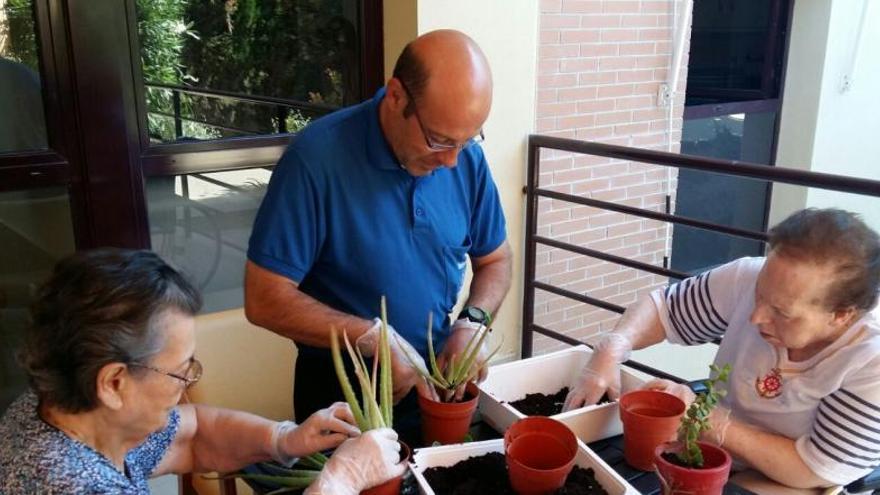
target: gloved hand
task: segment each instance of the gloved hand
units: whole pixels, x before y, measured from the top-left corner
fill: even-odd
[[[271,444],[274,448],[273,458],[281,464],[291,465],[298,458],[329,449],[335,448],[349,438],[360,435],[360,430],[355,424],[355,420],[347,403],[337,402],[326,408],[315,412],[299,425],[293,422],[287,421],[276,424],[273,433]]]
[[[632,350],[632,344],[629,338],[621,334],[613,333],[608,333],[594,345],[593,353],[590,359],[570,386],[570,390],[563,406],[563,412],[587,405],[595,404],[606,391],[612,400],[616,400],[620,394],[620,373],[619,364],[628,360]]]
[[[406,462],[400,462],[399,445],[396,432],[388,428],[382,428],[364,433],[359,437],[347,440],[336,450],[325,465],[316,481],[305,490],[304,495],[356,495],[365,489],[373,487],[402,474],[406,468]]]
[[[420,394],[437,397],[432,388],[426,381],[413,367],[412,362],[424,373],[428,373],[424,359],[389,323],[388,328],[388,335],[390,343],[392,367],[393,399],[395,404],[399,401],[410,391],[412,387],[416,386]],[[377,349],[382,322],[381,318],[374,318],[373,326],[356,340],[355,344],[364,357],[372,357]]]
[[[701,432],[701,440],[711,443],[719,447],[723,446],[727,430],[732,421],[730,409],[720,405],[716,405],[709,416],[709,422],[711,429]]]
[[[643,386],[642,388],[648,390],[655,390],[665,392],[675,396],[682,400],[687,408],[694,401],[696,396],[689,386],[664,379],[654,379]]]
[[[437,365],[442,371],[448,361],[455,357],[456,361],[460,359],[465,359],[464,353],[468,343],[474,335],[488,330],[484,325],[465,319],[461,319],[454,322],[450,335],[437,359]],[[476,371],[476,382],[481,382],[486,379],[488,372],[487,362],[491,352],[488,345],[488,339],[485,339],[481,345],[476,359],[468,373]],[[461,400],[465,394],[466,383],[459,386],[454,392],[455,401]],[[479,335],[475,338],[480,339]]]

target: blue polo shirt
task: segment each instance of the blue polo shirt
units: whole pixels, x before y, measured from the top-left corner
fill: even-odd
[[[449,317],[462,285],[467,256],[481,257],[497,249],[506,238],[505,221],[497,191],[481,148],[477,144],[460,152],[456,168],[441,168],[424,177],[413,177],[400,166],[383,136],[379,123],[378,106],[385,94],[382,88],[372,99],[316,120],[295,137],[273,172],[268,189],[257,216],[249,245],[248,256],[253,263],[297,282],[301,291],[338,310],[366,318],[379,316],[380,296],[387,295],[389,323],[424,355],[426,351],[426,328],[429,311],[433,313],[435,344],[442,345],[449,332]]]

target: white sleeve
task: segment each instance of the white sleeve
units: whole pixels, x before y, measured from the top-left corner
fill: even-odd
[[[703,273],[683,280],[665,288],[658,289],[650,294],[656,307],[669,342],[686,345],[697,345],[713,341],[721,337],[726,331],[734,309],[742,297],[754,298],[753,287],[765,258],[741,258]]]
[[[810,432],[796,440],[796,448],[803,461],[818,476],[832,483],[845,485],[868,474],[880,465],[880,359],[874,359],[859,371],[856,379],[847,379],[841,388],[821,400]]]

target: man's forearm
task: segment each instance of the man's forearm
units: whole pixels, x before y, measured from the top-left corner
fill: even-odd
[[[345,331],[352,342],[372,326],[372,321],[336,310],[299,290],[295,283],[248,261],[245,278],[245,308],[248,321],[302,344],[317,347],[330,347],[330,330],[333,326],[340,332]]]
[[[474,267],[472,280],[470,286],[467,304],[478,307],[489,312],[494,318],[510,288],[512,276],[512,258],[509,247],[506,242],[495,254],[495,258],[478,264]]]
[[[815,475],[803,461],[795,448],[795,441],[786,437],[761,430],[738,421],[733,420],[727,429],[722,447],[732,455],[744,461],[749,465],[780,484],[798,488],[813,488],[830,486],[830,483]]]

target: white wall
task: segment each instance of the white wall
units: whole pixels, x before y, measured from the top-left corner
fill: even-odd
[[[875,179],[880,178],[877,169],[880,153],[880,140],[877,135],[880,119],[880,53],[876,49],[880,44],[880,3],[873,0],[854,0],[848,1],[813,0],[806,2],[796,2],[791,37],[776,165],[821,172]],[[871,227],[880,231],[880,209],[878,200],[849,194],[776,185],[771,210],[771,224],[780,220],[795,209],[808,206],[825,207],[835,206],[861,213]],[[851,63],[864,2],[868,5],[856,63],[852,71]],[[854,78],[849,91],[841,92],[842,79],[847,73]]]
[[[420,0],[416,9],[418,33],[444,28],[458,29],[473,37],[488,57],[493,73],[494,82],[493,107],[484,128],[486,140],[483,146],[499,191],[507,220],[507,233],[514,252],[514,275],[512,287],[496,320],[493,345],[497,345],[503,335],[503,347],[496,359],[503,360],[518,357],[520,340],[523,274],[524,204],[522,190],[525,180],[527,149],[527,136],[534,130],[538,11],[538,3],[533,0],[485,0],[478,2],[459,0]],[[386,17],[385,33],[407,31],[409,27],[390,24],[394,17]],[[386,53],[398,54],[402,46],[391,47],[386,33]],[[386,60],[386,67],[393,64],[394,60]],[[407,16],[397,15],[397,19]]]

